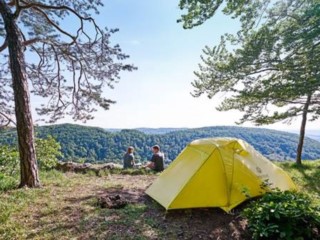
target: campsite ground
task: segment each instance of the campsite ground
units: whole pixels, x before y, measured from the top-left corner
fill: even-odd
[[[22,189],[0,192],[0,239],[248,239],[249,237],[246,231],[246,221],[239,216],[239,208],[230,216],[219,209],[200,209],[172,211],[168,212],[143,193],[145,189],[155,179],[157,175],[146,175],[112,174],[98,177],[94,175],[86,174],[63,173],[55,171],[42,172],[43,187],[39,189]],[[301,189],[314,196],[315,201],[320,201],[319,195],[320,191],[318,181],[320,177],[320,161],[308,163],[303,167],[298,168],[291,164],[280,164],[289,171],[295,181]],[[119,194],[130,202],[126,207],[119,209],[108,209],[99,207],[98,200],[101,196]]]

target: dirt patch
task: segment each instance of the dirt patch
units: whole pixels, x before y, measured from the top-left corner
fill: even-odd
[[[64,182],[51,182],[44,188],[48,188],[44,194],[36,199],[35,203],[27,208],[24,215],[17,214],[14,220],[23,226],[27,235],[16,237],[16,239],[98,239],[221,239],[250,239],[245,235],[246,223],[238,214],[230,215],[219,209],[196,209],[167,211],[151,198],[144,193],[146,188],[152,183],[157,176],[153,175],[116,175],[112,174],[105,177],[97,177],[71,173],[67,173]],[[118,196],[128,204],[123,208],[118,209],[100,208],[97,203],[99,198],[107,196]]]
[[[123,199],[129,203],[133,204],[140,203],[145,203],[146,197],[145,191],[148,186],[152,184],[156,176],[135,175],[134,176],[128,175],[112,175],[107,178],[115,185],[105,188],[105,187],[96,189],[97,200],[106,196],[111,196],[120,195]]]
[[[151,198],[144,193],[145,190],[150,184],[154,178],[149,176],[113,176],[113,180],[116,180],[117,183],[124,183],[115,187],[111,187],[106,189],[100,189],[98,193],[98,198],[105,195],[110,196],[118,195],[123,197],[124,200],[133,205],[145,205],[146,209],[138,219],[136,219],[138,224],[131,227],[125,231],[135,232],[135,228],[137,228],[141,222],[147,223],[147,230],[144,231],[148,239],[218,239],[222,240],[227,239],[250,239],[246,234],[246,220],[242,219],[237,212],[232,215],[226,213],[220,209],[216,208],[204,209],[172,210],[167,211]],[[118,225],[116,229],[118,231],[122,227]]]
[[[190,209],[186,210],[178,210],[168,211],[163,217],[156,212],[151,210],[146,213],[152,215],[149,217],[155,218],[160,217],[160,227],[167,237],[175,237],[178,239],[227,239],[246,239],[245,235],[246,221],[238,216],[230,215],[218,209]]]

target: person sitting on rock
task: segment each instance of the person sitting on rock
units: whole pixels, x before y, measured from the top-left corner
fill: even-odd
[[[160,172],[164,170],[164,155],[161,151],[160,153],[160,146],[158,145],[156,145],[152,147],[152,151],[153,153],[152,157],[150,161],[147,165],[146,167],[147,167],[157,172]]]
[[[133,168],[135,164],[135,158],[133,152],[134,154],[134,149],[131,145],[130,147],[128,147],[127,151],[123,158],[123,169]]]

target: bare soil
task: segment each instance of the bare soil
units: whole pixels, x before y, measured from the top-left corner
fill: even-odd
[[[112,177],[120,186],[116,187],[112,187],[98,191],[98,196],[111,196],[120,195],[130,203],[133,204],[143,204],[147,206],[146,210],[143,214],[143,218],[155,220],[150,227],[157,231],[149,231],[155,233],[148,236],[151,239],[158,239],[160,233],[162,239],[239,239],[245,239],[246,220],[242,219],[237,213],[232,214],[227,214],[220,209],[215,208],[207,209],[198,209],[176,210],[167,211],[152,199],[144,193],[145,189],[150,185],[155,178],[155,176],[141,176],[117,175]],[[131,226],[133,232],[135,232],[134,228],[139,226]]]
[[[22,213],[16,214],[15,219],[27,229],[26,239],[221,239],[249,239],[246,235],[246,221],[237,214],[227,214],[219,209],[195,209],[167,211],[143,192],[149,186],[156,177],[155,175],[110,175],[106,177],[87,176],[81,174],[67,173],[67,180],[62,183],[47,183],[43,195],[38,197],[35,204],[31,205]],[[101,208],[97,202],[100,197],[119,195],[129,203],[124,208],[114,209]]]

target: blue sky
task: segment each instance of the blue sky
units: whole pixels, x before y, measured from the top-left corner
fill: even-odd
[[[191,84],[194,78],[193,71],[197,69],[202,49],[206,45],[213,46],[218,43],[221,35],[227,32],[236,32],[239,26],[237,22],[226,16],[219,14],[215,17],[201,26],[190,30],[184,30],[181,25],[176,22],[181,13],[178,7],[178,0],[141,0],[137,1],[127,0],[108,0],[97,19],[100,26],[106,26],[121,29],[112,38],[113,43],[119,43],[125,53],[131,56],[129,61],[138,67],[137,71],[130,73],[123,73],[119,82],[114,90],[106,89],[104,95],[118,102],[108,111],[99,110],[93,120],[85,124],[107,128],[164,127],[196,127],[220,125],[235,125],[234,122],[240,118],[241,113],[235,111],[229,112],[219,112],[214,109],[224,97],[218,96],[211,100],[204,97],[194,98],[189,94],[193,90]],[[300,121],[295,121],[292,125],[279,124],[267,127],[286,130],[299,128]],[[309,129],[318,129],[317,123],[309,124]],[[69,117],[59,122],[71,122]],[[250,123],[244,126],[252,126]]]

